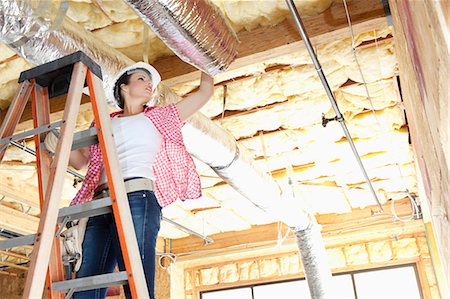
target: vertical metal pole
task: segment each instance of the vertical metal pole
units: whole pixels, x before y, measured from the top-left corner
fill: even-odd
[[[374,189],[359,155],[356,148],[351,136],[345,124],[344,119],[337,105],[336,101],[328,83],[324,73],[315,53],[300,17],[297,10],[293,0],[285,0],[293,17],[299,32],[305,44],[307,50],[312,60],[321,81],[328,97],[335,112],[337,121],[339,122],[341,126],[358,163],[364,176],[366,181],[373,196],[377,204],[379,209],[379,213],[382,213],[384,211],[380,202],[377,197],[376,193]]]

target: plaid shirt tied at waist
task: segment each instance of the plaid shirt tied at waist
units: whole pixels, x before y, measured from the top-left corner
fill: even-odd
[[[189,199],[195,199],[201,197],[201,190],[200,179],[195,167],[194,161],[185,148],[181,131],[183,124],[181,121],[175,104],[171,104],[163,107],[146,107],[143,114],[150,119],[162,136],[162,141],[161,146],[155,158],[153,169],[155,177],[154,185],[156,198],[161,207],[165,207],[178,199],[184,200]],[[99,181],[103,165],[103,160],[99,143],[89,147],[89,155],[90,159],[86,176],[80,189],[72,201],[70,205],[75,205],[86,202],[91,200]],[[111,118],[124,112],[120,111],[109,114]]]

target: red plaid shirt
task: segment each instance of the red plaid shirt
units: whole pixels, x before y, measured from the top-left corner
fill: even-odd
[[[144,110],[144,114],[150,119],[162,136],[162,141],[161,146],[155,158],[153,169],[156,180],[154,182],[155,190],[155,194],[161,207],[165,207],[178,199],[184,200],[189,199],[195,199],[201,197],[201,190],[200,179],[196,171],[194,162],[184,146],[181,130],[183,124],[181,121],[175,104],[162,107],[148,107]],[[72,201],[70,205],[74,205],[86,202],[91,200],[99,181],[103,165],[103,160],[99,144],[90,146],[89,151],[90,160],[86,176],[80,189]],[[111,118],[124,112],[120,111],[109,114]]]

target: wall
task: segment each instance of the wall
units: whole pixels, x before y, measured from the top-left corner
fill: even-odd
[[[333,272],[335,273],[410,263],[415,263],[417,268],[424,298],[429,299],[436,299],[441,298],[438,289],[425,234],[421,233],[413,236],[372,242],[356,243],[351,245],[327,248],[328,259]],[[199,293],[203,291],[227,288],[304,277],[300,260],[296,251],[244,259],[187,268],[184,271],[184,279],[185,299],[200,299]]]
[[[450,180],[449,168],[450,154],[449,131],[450,126],[449,111],[449,55],[448,51],[450,45],[448,27],[449,12],[445,1],[422,1],[390,0],[390,4],[394,26],[394,35],[398,56],[401,88],[410,130],[413,148],[417,159],[427,202],[430,212],[433,229],[442,266],[442,277],[440,285],[444,288],[450,286],[450,208],[449,185]]]
[[[0,299],[20,299],[22,295],[23,291],[23,287],[25,283],[25,272],[19,270],[9,269],[7,273],[12,273],[8,274],[4,273],[6,272],[0,273]]]

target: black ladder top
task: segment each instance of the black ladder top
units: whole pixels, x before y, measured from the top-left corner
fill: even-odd
[[[73,67],[76,62],[81,62],[87,66],[93,74],[102,79],[101,67],[83,52],[81,50],[53,61],[46,63],[25,71],[21,72],[18,83],[20,83],[26,80],[35,79],[37,84],[43,87],[48,87],[49,98],[51,98],[62,95],[67,94],[70,83]],[[84,86],[87,86],[86,81]]]

